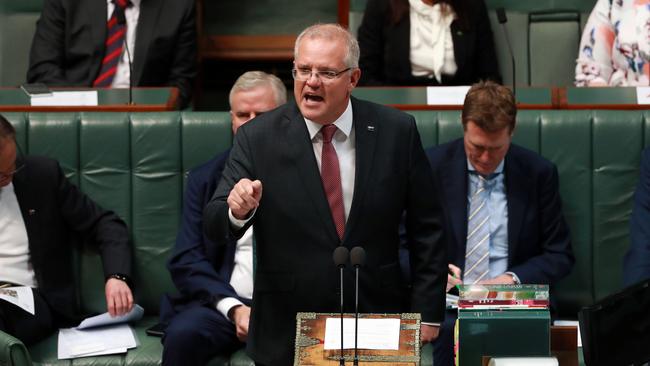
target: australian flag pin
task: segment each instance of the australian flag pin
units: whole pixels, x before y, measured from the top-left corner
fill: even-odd
[[[35,214],[36,212],[36,210],[34,209],[28,209],[28,214],[31,216]]]
[[[374,132],[375,131],[375,127],[373,126],[367,126],[367,130],[370,132]]]

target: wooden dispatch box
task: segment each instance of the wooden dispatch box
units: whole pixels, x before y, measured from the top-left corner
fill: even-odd
[[[339,318],[341,313],[310,313],[302,312],[296,314],[296,337],[294,359],[294,366],[315,366],[326,365],[339,366],[340,350],[324,350],[325,324],[327,318]],[[420,313],[404,313],[402,314],[359,314],[359,318],[400,318],[400,337],[398,350],[368,350],[358,349],[359,365],[377,366],[392,365],[420,365]],[[354,349],[344,350],[345,363],[352,365],[354,354]],[[344,314],[344,318],[354,318],[354,314]]]

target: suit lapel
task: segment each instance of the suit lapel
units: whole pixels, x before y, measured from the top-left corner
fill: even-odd
[[[441,177],[445,203],[447,208],[454,238],[454,242],[459,244],[453,246],[457,251],[452,258],[456,264],[460,264],[462,269],[466,247],[467,225],[467,193],[468,195],[467,161],[461,139],[454,143],[452,158],[442,166],[441,172],[449,172]]]
[[[135,85],[134,86],[138,85],[144,69],[144,65],[152,38],[152,33],[157,26],[156,22],[160,11],[164,5],[164,1],[160,0],[142,0],[140,6],[140,11],[137,28],[135,50],[133,54],[133,67],[134,69],[132,79]]]
[[[38,193],[29,189],[28,174],[29,166],[27,165],[24,169],[16,173],[13,178],[14,191],[18,202],[25,226],[28,237],[29,249],[32,257],[32,261],[36,262],[40,259],[38,250],[41,246],[39,245],[40,239],[38,236],[39,230],[38,213],[37,208],[39,207],[38,203]],[[20,156],[17,160],[17,167],[20,163],[22,158]]]
[[[459,22],[458,20],[454,20],[450,25],[452,35],[452,39],[454,47],[454,53],[455,61],[457,65],[457,70],[464,70],[467,59],[467,45],[466,38],[468,35],[460,29]]]
[[[288,108],[288,112],[280,128],[282,131],[286,131],[286,138],[292,159],[296,163],[297,174],[302,181],[305,191],[315,207],[315,211],[319,217],[331,239],[338,243],[339,239],[325,194],[319,170],[314,154],[313,146],[303,117],[295,104]]]
[[[352,102],[353,118],[353,128],[355,132],[355,183],[351,208],[348,216],[344,238],[344,243],[350,232],[350,228],[354,226],[359,218],[365,192],[370,184],[369,179],[374,159],[377,136],[382,131],[378,131],[378,126],[366,109],[355,99],[351,98]]]
[[[508,213],[508,251],[509,265],[514,255],[516,247],[519,243],[519,238],[523,220],[531,190],[527,188],[532,184],[529,180],[524,168],[516,158],[512,152],[512,145],[505,159],[505,178]]]

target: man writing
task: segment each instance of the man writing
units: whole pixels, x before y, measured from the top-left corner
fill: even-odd
[[[438,328],[434,324],[443,320],[446,268],[439,207],[434,198],[432,177],[413,118],[397,110],[351,98],[351,93],[360,77],[358,44],[348,31],[335,24],[322,24],[306,28],[296,40],[293,71],[295,102],[269,112],[240,128],[219,186],[204,212],[205,229],[209,237],[218,243],[240,237],[253,223],[257,247],[257,265],[247,351],[258,364],[275,365],[291,364],[294,358],[295,316],[298,311],[328,312],[337,311],[340,288],[336,269],[332,261],[332,253],[338,245],[364,247],[367,255],[366,265],[360,272],[359,303],[361,313],[400,313],[403,296],[411,296],[411,311],[421,313],[423,322],[421,333],[423,342],[437,337]],[[398,256],[398,228],[403,211],[409,240],[413,287],[410,294],[403,293]],[[354,289],[353,271],[346,271],[345,288]],[[347,295],[344,306],[346,311],[353,311],[354,297]]]
[[[447,290],[458,284],[554,284],[569,273],[574,263],[568,227],[562,212],[557,169],[552,163],[533,152],[511,143],[516,121],[516,104],[512,92],[505,87],[492,82],[482,82],[472,86],[465,99],[462,115],[464,138],[427,150],[436,182],[441,191],[436,192],[443,203],[446,214],[447,249],[449,272]],[[434,365],[453,366],[453,326],[457,314],[448,312],[438,340],[434,344]]]
[[[235,349],[242,347],[247,338],[253,283],[253,231],[250,227],[239,240],[233,240],[224,245],[217,245],[203,235],[202,211],[214,192],[230,153],[230,149],[189,172],[185,196],[182,221],[173,255],[167,266],[181,295],[164,297],[161,307],[161,323],[168,324],[163,339],[163,365],[204,365],[215,355],[231,353]],[[249,71],[240,76],[232,87],[229,100],[233,134],[246,122],[285,103],[287,90],[278,78],[260,71]]]

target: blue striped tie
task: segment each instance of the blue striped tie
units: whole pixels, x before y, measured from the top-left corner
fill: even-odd
[[[486,179],[482,176],[478,175],[479,180],[471,199],[468,220],[467,237],[465,261],[465,270],[463,282],[467,284],[471,284],[487,278],[489,271],[489,244],[490,238],[489,211],[487,205]]]

